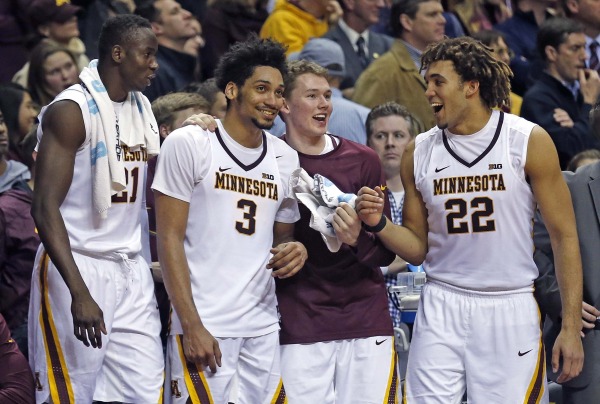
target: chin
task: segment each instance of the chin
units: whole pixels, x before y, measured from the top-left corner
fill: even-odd
[[[254,125],[258,128],[262,130],[268,130],[272,128],[274,124],[274,121],[266,121],[262,122],[257,119],[253,118],[252,121]]]

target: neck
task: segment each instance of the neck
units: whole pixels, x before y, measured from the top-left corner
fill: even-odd
[[[315,137],[308,136],[304,136],[296,132],[292,129],[286,126],[286,138],[289,145],[294,149],[299,152],[309,155],[320,155],[325,147],[326,143],[324,135]]]
[[[459,135],[470,135],[478,132],[487,124],[493,111],[482,105],[477,106],[479,107],[468,109],[468,115],[463,117],[460,123],[453,127],[448,127],[448,130],[454,134]]]
[[[364,22],[365,21],[354,14],[347,13],[349,14],[343,14],[343,19],[346,24],[352,29],[358,33],[361,34],[369,28],[369,25]]]
[[[227,112],[222,122],[224,128],[231,138],[241,145],[248,148],[258,148],[262,143],[262,130],[256,127],[251,121],[245,122],[234,113],[232,111],[234,107],[230,105],[230,109]]]
[[[584,26],[584,34],[593,40],[595,40],[598,35],[600,35],[600,29],[598,26],[594,25],[589,25],[589,24]]]
[[[116,102],[122,102],[126,100],[129,90],[124,87],[121,79],[118,74],[118,70],[119,69],[98,64],[98,71],[100,78],[102,82],[105,86],[110,99]]]
[[[566,82],[567,83],[571,84],[576,80],[570,80],[566,79],[559,74],[557,70],[554,66],[553,64],[549,64],[546,69],[545,71],[546,73],[562,83]]]
[[[429,44],[425,43],[424,43],[413,36],[409,33],[403,33],[400,39],[401,39],[420,51],[423,52]]]
[[[158,43],[160,46],[180,52],[184,53],[184,48],[186,41],[191,38],[178,38],[180,39],[167,38],[163,36],[160,36],[156,39],[158,39]]]
[[[389,173],[387,172],[389,171],[384,169],[386,178],[386,184],[388,189],[392,192],[399,192],[404,190],[400,175],[399,170],[395,169],[393,173]]]

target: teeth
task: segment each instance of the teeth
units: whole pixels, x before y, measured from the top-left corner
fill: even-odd
[[[443,105],[444,104],[438,103],[432,103],[430,104],[434,111],[435,112],[437,113],[438,112],[442,109]]]

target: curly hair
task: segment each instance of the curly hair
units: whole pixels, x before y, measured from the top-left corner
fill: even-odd
[[[252,76],[256,67],[263,66],[272,67],[280,71],[284,79],[287,74],[286,57],[285,53],[286,47],[280,43],[271,39],[261,39],[253,33],[246,41],[235,43],[221,58],[215,70],[215,77],[216,83],[219,89],[224,92],[226,87],[229,82],[233,82],[239,87],[243,86],[247,79]]]
[[[510,80],[513,75],[511,70],[504,62],[496,60],[492,54],[492,49],[484,45],[480,42],[470,37],[458,37],[444,40],[429,46],[423,54],[421,61],[422,65],[421,70],[426,70],[433,63],[445,60],[453,62],[454,68],[462,81],[478,81],[481,100],[488,109],[504,105],[510,105]]]

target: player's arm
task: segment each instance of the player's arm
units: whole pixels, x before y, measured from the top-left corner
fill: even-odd
[[[363,187],[359,192],[357,200],[357,211],[362,221],[370,227],[377,227],[385,219],[385,224],[381,230],[376,233],[386,247],[400,257],[416,265],[422,263],[427,252],[427,238],[428,228],[426,207],[419,192],[416,188],[413,169],[414,140],[407,147],[403,155],[401,165],[401,176],[405,191],[405,196],[403,210],[403,226],[393,224],[391,220],[382,218],[385,196],[378,186],[374,189]]]
[[[532,131],[529,141],[525,171],[529,179],[542,216],[550,237],[554,258],[556,273],[561,295],[563,320],[560,333],[556,340],[552,353],[552,365],[554,373],[558,371],[560,356],[563,360],[562,370],[557,382],[564,382],[578,375],[583,367],[583,350],[580,337],[582,305],[582,270],[575,218],[569,191],[560,171],[557,153],[553,143],[546,131],[537,125]]]
[[[48,107],[42,122],[43,133],[36,162],[35,188],[31,211],[42,242],[53,263],[57,268],[70,292],[72,300],[71,309],[75,336],[87,346],[91,344],[94,348],[102,346],[101,333],[106,334],[102,311],[92,297],[81,275],[72,255],[67,231],[59,209],[69,190],[73,175],[76,152],[85,140],[85,129],[82,113],[78,105],[71,101],[60,101]]]
[[[158,254],[165,286],[172,304],[182,325],[183,333],[183,349],[187,360],[205,367],[209,366],[212,372],[216,372],[216,366],[221,366],[221,353],[217,341],[204,326],[194,303],[191,285],[190,272],[184,248],[184,242],[189,212],[189,203],[155,191],[155,198]]]
[[[296,274],[303,267],[307,257],[307,250],[303,244],[294,240],[293,234],[294,230],[294,223],[275,222],[273,228],[274,237],[273,248],[270,250],[273,255],[267,266],[268,269],[273,269],[273,276],[281,279],[290,277]]]

